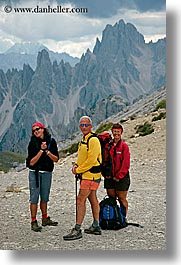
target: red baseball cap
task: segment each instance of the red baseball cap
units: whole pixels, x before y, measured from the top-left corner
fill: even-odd
[[[32,128],[36,126],[41,128],[44,129],[45,127],[43,126],[45,125],[39,122],[35,122],[32,126]]]

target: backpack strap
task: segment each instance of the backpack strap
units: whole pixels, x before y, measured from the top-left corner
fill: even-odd
[[[131,225],[132,226],[143,228],[145,227],[137,223],[129,223],[128,221],[127,226]]]
[[[96,133],[91,132],[91,134],[88,138],[87,141],[86,145],[87,143],[87,152],[89,149],[89,142],[92,137],[94,137],[98,138]]]
[[[52,138],[50,136],[50,141],[48,145],[47,150],[51,149],[50,148],[51,142],[52,142]]]
[[[91,134],[87,140],[87,152],[89,148],[89,142],[92,137],[97,137],[95,138],[100,139],[98,138],[96,133],[91,132]],[[97,157],[97,160],[101,166],[101,163],[99,159]]]
[[[101,171],[101,163],[99,159],[97,157],[97,161],[98,161],[100,165],[98,166],[94,166],[88,170],[92,173],[100,173]],[[87,146],[87,152],[89,149],[89,142],[92,137],[96,137],[98,140],[97,134],[93,132],[90,133],[92,134],[88,137],[87,142],[85,142],[81,141],[81,144],[86,144]]]
[[[91,135],[88,137],[87,142],[81,141],[81,144],[83,144],[87,145],[87,152],[89,148],[89,142],[92,137],[97,137],[98,138],[96,133],[91,132]]]

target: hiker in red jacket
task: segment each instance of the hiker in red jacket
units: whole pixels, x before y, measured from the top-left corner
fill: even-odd
[[[126,198],[130,184],[129,167],[130,169],[130,154],[128,145],[124,142],[122,141],[121,137],[123,130],[123,128],[121,124],[117,123],[112,125],[112,131],[113,137],[112,144],[110,150],[110,154],[112,161],[112,172],[111,176],[103,176],[105,177],[104,182],[104,187],[107,191],[108,196],[114,197],[115,198],[117,197],[119,201],[125,208],[125,210],[127,215],[128,209],[128,202]]]

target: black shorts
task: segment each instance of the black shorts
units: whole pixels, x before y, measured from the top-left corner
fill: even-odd
[[[111,177],[111,179],[106,179],[105,177],[104,182],[104,188],[107,189],[114,189],[120,191],[128,191],[130,184],[130,178],[129,171],[126,176],[118,182],[114,181]]]

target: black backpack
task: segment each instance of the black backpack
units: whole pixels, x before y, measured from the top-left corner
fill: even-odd
[[[135,223],[128,223],[126,220],[126,211],[125,207],[121,204],[119,206],[118,201],[118,200],[112,197],[108,197],[106,196],[100,203],[100,208],[99,221],[101,229],[106,230],[118,230],[127,227],[128,225],[132,225],[138,227],[144,227],[139,224]]]

